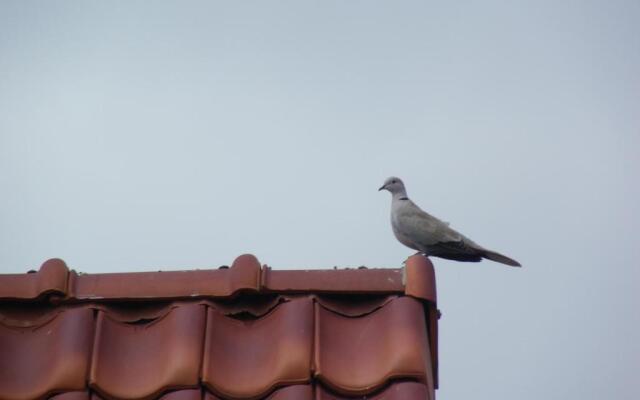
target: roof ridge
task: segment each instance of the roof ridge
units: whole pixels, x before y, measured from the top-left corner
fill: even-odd
[[[0,300],[23,300],[40,301],[44,299],[52,303],[66,303],[90,301],[138,300],[170,300],[192,298],[230,298],[242,293],[321,293],[404,294],[436,303],[435,276],[431,262],[425,256],[417,255],[408,258],[405,268],[361,268],[329,269],[275,270],[266,265],[261,265],[256,257],[250,254],[245,254],[236,258],[230,268],[198,269],[181,271],[135,272],[121,272],[90,274],[79,273],[68,268],[64,261],[57,259],[46,260],[37,272],[26,274],[0,274]]]

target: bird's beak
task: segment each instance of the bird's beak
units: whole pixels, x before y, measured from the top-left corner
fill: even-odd
[[[382,186],[377,190],[379,191],[383,190],[387,187],[384,185]]]

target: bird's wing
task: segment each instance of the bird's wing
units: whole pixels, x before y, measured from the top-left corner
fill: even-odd
[[[464,236],[449,227],[448,223],[444,222],[420,209],[415,203],[408,201],[404,205],[396,210],[396,227],[402,234],[421,246],[426,247],[432,246],[437,243],[458,242],[465,240]]]

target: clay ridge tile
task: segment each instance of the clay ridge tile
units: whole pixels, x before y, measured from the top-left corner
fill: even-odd
[[[405,268],[310,270],[273,270],[267,266],[263,267],[253,255],[246,254],[237,258],[230,268],[182,271],[82,274],[73,271],[69,272],[63,261],[56,259],[47,260],[36,274],[0,274],[0,300],[23,299],[36,300],[47,294],[53,294],[56,302],[64,302],[118,300],[150,300],[154,302],[179,298],[230,298],[241,292],[293,294],[298,293],[385,294],[405,294],[436,304],[435,276],[432,263],[426,257],[418,255],[408,258]]]
[[[433,387],[438,388],[438,324],[437,322],[440,317],[440,312],[437,308],[437,300],[435,270],[431,261],[426,257],[422,255],[414,255],[407,260],[405,267],[405,294],[425,301],[425,314],[427,321],[427,326],[429,341],[432,370]]]
[[[202,270],[180,271],[123,273],[89,274],[73,274],[70,278],[70,297],[79,300],[106,299],[151,299],[156,300],[164,298],[209,296],[216,297],[229,297],[242,290],[259,291],[260,273],[261,267],[257,259],[251,255],[243,255],[236,259],[231,268],[223,268],[215,270]]]
[[[65,262],[59,259],[51,259],[43,263],[38,272],[23,274],[0,274],[0,299],[36,299],[48,294],[57,294],[62,296],[66,294],[67,284],[67,279],[69,272]]]
[[[436,286],[435,273],[433,265],[429,259],[422,255],[415,255],[408,258],[406,262],[404,272],[405,290],[405,294],[411,296],[437,304]]]
[[[402,277],[402,269],[368,269],[364,268],[352,269],[317,270],[273,270],[268,267],[264,267],[262,275],[262,286],[264,291],[287,292],[312,292],[321,293],[326,292],[355,293],[396,293],[405,291]]]

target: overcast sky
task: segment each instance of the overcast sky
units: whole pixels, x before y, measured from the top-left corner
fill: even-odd
[[[441,320],[439,400],[638,399],[640,362],[639,243],[637,231],[640,220],[640,1],[429,1],[84,2],[4,1],[0,3],[0,271],[20,274],[54,256],[64,259],[71,268],[86,272],[208,268],[231,263],[235,257],[248,251],[275,268],[398,267],[412,251],[395,241],[389,223],[390,195],[376,190],[389,175],[402,176],[414,201],[483,245],[518,259],[525,266],[521,270],[490,262],[460,263],[435,259]]]

